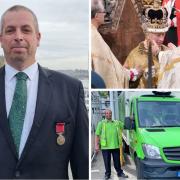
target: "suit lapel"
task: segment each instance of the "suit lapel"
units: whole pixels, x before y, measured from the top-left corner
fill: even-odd
[[[6,107],[5,98],[5,67],[2,67],[0,70],[0,127],[10,147],[13,153],[16,157],[17,158],[18,156],[16,150],[16,148],[14,144],[10,129],[7,117]]]
[[[25,146],[22,153],[20,158],[19,163],[23,160],[25,156],[28,152],[32,144],[36,138],[42,123],[45,117],[45,113],[47,112],[49,103],[51,98],[52,93],[51,88],[51,84],[48,78],[49,78],[49,75],[47,71],[41,67],[39,65],[39,74],[38,91],[36,105],[35,113],[34,118],[33,124],[28,138]]]

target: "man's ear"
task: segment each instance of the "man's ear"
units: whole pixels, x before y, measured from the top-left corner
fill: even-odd
[[[95,15],[95,19],[98,19],[99,18],[99,14],[97,12]]]
[[[2,48],[2,42],[1,44],[2,40],[2,36],[0,32],[0,44]]]
[[[41,45],[40,44],[41,37],[41,33],[39,31],[37,34],[37,46]]]

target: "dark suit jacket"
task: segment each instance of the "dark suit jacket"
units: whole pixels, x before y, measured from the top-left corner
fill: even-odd
[[[88,177],[88,120],[86,108],[84,102],[84,92],[81,82],[58,72],[45,69],[39,66],[39,79],[37,100],[34,121],[30,133],[20,158],[19,160],[12,137],[7,117],[5,101],[5,69],[4,67],[0,69],[0,178],[8,179],[9,178],[48,179],[46,178],[67,179],[68,177],[68,164],[70,161],[73,177],[75,178],[82,179],[87,179]],[[57,145],[56,123],[61,122],[65,123],[65,131],[64,133],[65,141],[64,145]]]

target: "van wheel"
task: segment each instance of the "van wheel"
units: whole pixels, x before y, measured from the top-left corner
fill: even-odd
[[[145,179],[144,176],[144,168],[142,163],[141,163],[139,158],[137,156],[135,159],[136,167],[137,180],[138,179]]]

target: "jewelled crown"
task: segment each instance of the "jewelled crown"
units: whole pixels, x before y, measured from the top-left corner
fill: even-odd
[[[169,31],[168,30],[168,14],[167,10],[163,7],[161,5],[161,1],[159,0],[154,0],[154,3],[150,5],[145,6],[145,7],[142,13],[143,15],[142,14],[143,29],[147,32],[160,33]]]

